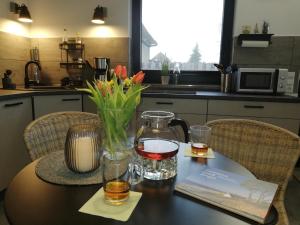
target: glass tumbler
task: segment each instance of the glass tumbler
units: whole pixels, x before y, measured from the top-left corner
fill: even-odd
[[[211,128],[207,126],[203,125],[192,125],[194,126],[190,126],[190,139],[191,143],[192,153],[198,155],[203,155],[207,153],[208,149],[208,145],[211,134]]]
[[[85,124],[81,124],[79,125],[75,125],[69,128],[66,139],[65,146],[65,161],[68,168],[74,172],[84,173],[92,171],[96,169],[100,166],[100,161],[102,153],[101,146],[101,138],[100,133],[98,129],[95,125]]]
[[[103,180],[104,198],[106,202],[111,205],[121,205],[125,203],[129,197],[131,185],[134,185],[142,181],[143,177],[143,170],[142,166],[139,162],[134,159],[136,159],[134,155],[133,151],[128,151],[124,150],[126,151],[121,151],[113,153],[105,152],[103,159]]]

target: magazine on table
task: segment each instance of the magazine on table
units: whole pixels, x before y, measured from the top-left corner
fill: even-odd
[[[264,223],[279,185],[253,178],[206,166],[201,172],[192,174],[184,179],[184,180],[175,185],[175,190],[209,203],[246,217],[251,219],[260,223]]]

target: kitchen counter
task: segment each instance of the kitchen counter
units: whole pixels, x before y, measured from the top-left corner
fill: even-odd
[[[83,93],[79,91],[78,91],[74,89],[62,89],[36,90],[30,90],[32,89],[26,90],[17,89],[15,90],[8,90],[0,89],[0,100],[7,100],[21,97],[25,97],[49,95],[59,95],[74,94]]]
[[[249,101],[275,102],[279,102],[300,103],[300,98],[291,96],[283,96],[261,95],[238,94],[230,93],[224,93],[217,91],[217,86],[206,86],[206,87],[200,85],[151,85],[151,87],[147,88],[142,94],[143,97],[168,98],[195,99],[204,99],[227,100],[234,100],[238,101],[242,100]],[[32,96],[51,95],[58,95],[73,94],[84,93],[74,89],[54,89],[34,90],[31,89],[27,90],[23,89],[13,90],[8,90],[0,89],[0,100],[6,100],[15,98]],[[198,91],[201,87],[202,91]]]

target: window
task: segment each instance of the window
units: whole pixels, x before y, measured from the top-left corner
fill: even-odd
[[[134,0],[132,4],[132,69],[135,71],[142,69],[150,72],[160,71],[163,63],[168,63],[170,72],[175,68],[179,68],[182,74],[201,74],[216,70],[213,64],[216,63],[229,64],[230,62],[233,24],[234,0],[188,0],[184,1],[180,0]]]

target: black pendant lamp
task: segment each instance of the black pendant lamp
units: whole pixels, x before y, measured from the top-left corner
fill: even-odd
[[[100,7],[99,5],[95,8],[94,12],[93,17],[91,21],[92,23],[99,24],[103,24],[105,23],[105,19],[107,16],[107,9],[104,7]]]
[[[32,21],[29,11],[26,5],[24,4],[22,4],[19,8],[19,16],[18,20],[22,22],[29,23],[33,22]]]
[[[18,20],[22,22],[29,23],[33,22],[32,21],[31,16],[27,7],[25,4],[22,4],[20,5],[14,2],[10,2],[10,12],[15,13],[13,14],[18,14]]]

